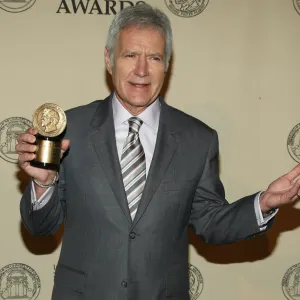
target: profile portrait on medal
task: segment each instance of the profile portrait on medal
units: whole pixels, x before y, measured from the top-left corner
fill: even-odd
[[[51,132],[57,130],[57,124],[59,123],[60,117],[59,119],[59,114],[54,110],[50,108],[45,108],[42,112],[41,122],[41,126],[42,126],[45,132]]]

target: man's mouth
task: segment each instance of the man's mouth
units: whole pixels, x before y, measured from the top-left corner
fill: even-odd
[[[129,82],[130,84],[134,86],[139,88],[143,88],[148,86],[152,83],[139,83]]]

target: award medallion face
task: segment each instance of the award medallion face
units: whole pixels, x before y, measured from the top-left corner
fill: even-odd
[[[37,129],[39,134],[43,136],[50,137],[55,137],[60,135],[64,130],[66,126],[66,116],[64,112],[58,105],[51,103],[46,103],[37,108],[33,115],[33,126]]]

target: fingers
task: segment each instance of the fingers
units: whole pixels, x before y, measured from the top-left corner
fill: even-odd
[[[21,134],[17,136],[17,142],[20,143],[34,143],[36,139],[35,137],[36,131],[36,129],[34,128],[29,128],[26,132]]]
[[[71,141],[67,139],[63,139],[62,142],[61,149],[60,158],[62,158],[65,152],[69,149],[70,142]]]
[[[300,164],[299,164],[293,168],[290,172],[286,174],[286,176],[290,181],[295,180],[299,175],[300,177]]]
[[[32,160],[36,157],[36,154],[34,153],[22,153],[24,154],[20,154],[19,157],[19,161],[24,164],[26,162],[28,162]]]
[[[34,135],[38,132],[35,128],[28,128],[25,133],[20,134],[17,138],[17,142],[18,142],[15,148],[16,152],[19,154],[18,161],[19,165],[23,168],[27,166],[29,161],[33,160],[36,156],[34,152],[35,152],[37,148],[38,147],[32,143],[34,143],[36,139]]]
[[[23,133],[19,135],[18,134],[17,141],[18,142],[17,144],[15,148],[16,148],[16,152],[20,154],[22,153],[29,152],[35,152],[36,150],[36,146],[32,143],[34,143],[36,139],[34,135],[32,135],[33,130],[29,132]]]
[[[291,199],[295,199],[296,196],[296,200],[299,196],[300,198],[300,179],[298,179],[294,184],[288,193],[289,194],[287,196]]]
[[[38,132],[36,128],[32,127],[31,127],[27,129],[26,132],[27,133],[34,135],[36,135]]]
[[[70,145],[70,140],[68,139],[64,139],[63,138],[61,147],[62,151],[65,151],[63,152],[67,151]]]
[[[16,149],[17,153],[21,154],[24,153],[33,153],[37,150],[37,146],[33,144],[25,143],[20,143],[16,145]]]
[[[19,154],[18,161],[18,163],[21,168],[25,168],[29,163],[29,162],[33,160],[36,156],[34,153],[21,153],[23,154]]]
[[[298,189],[296,196],[297,196],[297,199],[300,199],[300,183]],[[297,181],[300,182],[300,179]]]
[[[34,152],[37,150],[37,146],[35,145],[34,144],[36,140],[35,134],[36,136],[37,132],[38,131],[34,128],[28,128],[25,133],[18,135],[17,140],[16,150],[19,155],[18,161],[20,166],[26,166],[29,161],[33,160],[36,156]],[[64,139],[62,140],[61,151],[61,156],[60,154],[61,158],[63,155],[68,149],[70,145],[70,140],[68,139]]]

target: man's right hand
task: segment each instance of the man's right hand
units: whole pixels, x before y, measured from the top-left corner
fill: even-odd
[[[36,157],[35,150],[36,152],[36,147],[35,143],[36,139],[35,135],[38,133],[36,128],[30,128],[24,133],[20,134],[17,138],[18,142],[16,146],[16,150],[18,154],[18,163],[21,169],[23,169],[29,176],[33,178],[38,182],[44,185],[50,184],[54,179],[56,175],[55,171],[39,168],[31,166],[30,162]],[[61,149],[61,156],[69,147],[70,141],[67,139],[63,139]],[[36,190],[37,192],[37,185]]]

